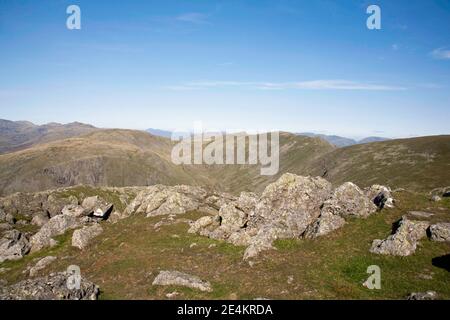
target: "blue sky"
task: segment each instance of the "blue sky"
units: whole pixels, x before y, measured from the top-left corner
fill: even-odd
[[[396,137],[450,133],[450,0],[383,1],[268,0],[122,1],[117,0],[61,1],[26,1],[0,0],[0,118],[32,121],[36,123],[81,121],[99,126],[141,129],[152,128],[190,130],[196,121],[202,121],[205,129],[218,130],[262,130],[277,129],[295,132],[310,131],[357,137],[373,135]],[[382,30],[366,29],[366,8],[371,4],[380,5],[382,17]],[[66,25],[66,9],[71,3],[81,7],[81,30],[67,30]]]

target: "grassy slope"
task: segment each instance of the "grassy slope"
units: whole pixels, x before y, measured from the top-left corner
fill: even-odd
[[[319,158],[317,162],[312,162],[307,169],[313,175],[322,175],[326,172],[325,178],[336,184],[351,181],[361,186],[368,186],[375,183],[388,185],[394,188],[400,187],[418,191],[428,191],[434,188],[450,185],[450,135],[394,140],[354,146],[337,149]]]
[[[71,231],[58,238],[60,245],[26,257],[20,261],[2,263],[0,267],[12,268],[0,277],[12,283],[25,277],[22,272],[27,265],[33,265],[38,258],[51,254],[58,256],[58,260],[41,273],[63,270],[73,263],[81,267],[82,274],[99,285],[102,291],[100,299],[166,299],[165,294],[177,290],[180,294],[178,298],[198,299],[207,298],[229,298],[252,299],[258,297],[282,299],[401,299],[412,291],[436,290],[442,298],[450,299],[450,280],[449,271],[432,264],[432,259],[448,254],[450,250],[450,244],[432,242],[426,239],[421,240],[418,250],[410,257],[390,257],[371,254],[369,250],[372,240],[388,236],[395,221],[409,210],[427,210],[435,213],[434,221],[450,220],[450,198],[438,203],[430,203],[424,195],[403,192],[394,194],[399,202],[397,209],[385,210],[364,220],[354,220],[333,234],[316,240],[282,240],[275,243],[278,249],[264,253],[252,267],[242,261],[244,248],[186,233],[188,226],[184,223],[163,226],[155,231],[154,225],[162,217],[146,218],[140,214],[113,224],[103,223],[105,232],[84,251],[70,247]],[[151,283],[160,270],[177,270],[197,275],[211,282],[214,290],[211,294],[178,287],[154,287]],[[382,273],[382,290],[369,290],[360,285],[367,279],[366,268],[373,264],[380,265]],[[198,212],[193,212],[178,217],[193,219],[204,215]],[[428,281],[420,276],[431,274],[434,278]],[[292,284],[286,283],[289,276],[295,277]],[[193,242],[198,246],[189,248]],[[212,248],[208,248],[210,244],[217,244]]]

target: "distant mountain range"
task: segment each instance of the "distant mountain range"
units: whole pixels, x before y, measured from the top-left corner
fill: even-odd
[[[304,136],[313,137],[317,137],[321,138],[338,147],[343,147],[355,145],[368,143],[386,141],[391,139],[388,138],[372,136],[359,140],[352,139],[335,135],[330,135],[318,134],[307,132],[303,132],[305,133],[297,133],[297,135]]]
[[[27,121],[12,121],[0,119],[0,154],[25,149],[39,143],[49,142],[68,138],[95,131],[100,129],[94,127],[94,126],[77,122],[67,124],[51,123],[43,125],[36,125]]]
[[[361,144],[391,140],[388,138],[372,136],[359,140],[352,139],[335,135],[331,135],[317,134],[309,132],[304,132],[300,133],[296,135],[318,138],[322,139],[337,147],[344,147]],[[172,132],[170,131],[158,129],[150,128],[145,131],[153,135],[162,137],[171,138]]]
[[[146,130],[144,130],[151,134],[157,136],[169,138],[171,138],[172,134],[172,132],[170,131],[163,130],[150,128]]]

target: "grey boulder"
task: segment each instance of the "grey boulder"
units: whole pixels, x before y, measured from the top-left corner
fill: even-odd
[[[373,241],[370,252],[377,254],[399,256],[407,256],[411,255],[415,252],[419,240],[426,236],[426,231],[429,226],[429,223],[425,221],[419,221],[409,220],[405,215],[397,224],[397,228],[394,233],[384,240],[377,239]]]
[[[152,284],[154,285],[171,286],[181,286],[188,287],[192,289],[195,289],[206,292],[212,292],[212,288],[209,282],[201,280],[199,277],[185,273],[177,271],[161,271],[158,275],[154,280]]]

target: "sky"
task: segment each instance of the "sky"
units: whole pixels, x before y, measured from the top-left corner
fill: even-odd
[[[201,121],[205,130],[276,130],[336,134],[354,138],[367,136],[404,137],[450,133],[450,0],[367,1],[289,0],[189,0],[129,1],[113,0],[64,1],[60,0],[0,0],[0,118],[12,120],[27,120],[36,123],[81,121],[101,127],[141,129],[192,130],[195,121]],[[381,8],[381,30],[369,30],[366,25],[367,7],[373,3]],[[70,30],[66,27],[67,7],[73,4],[81,9],[81,30]]]

